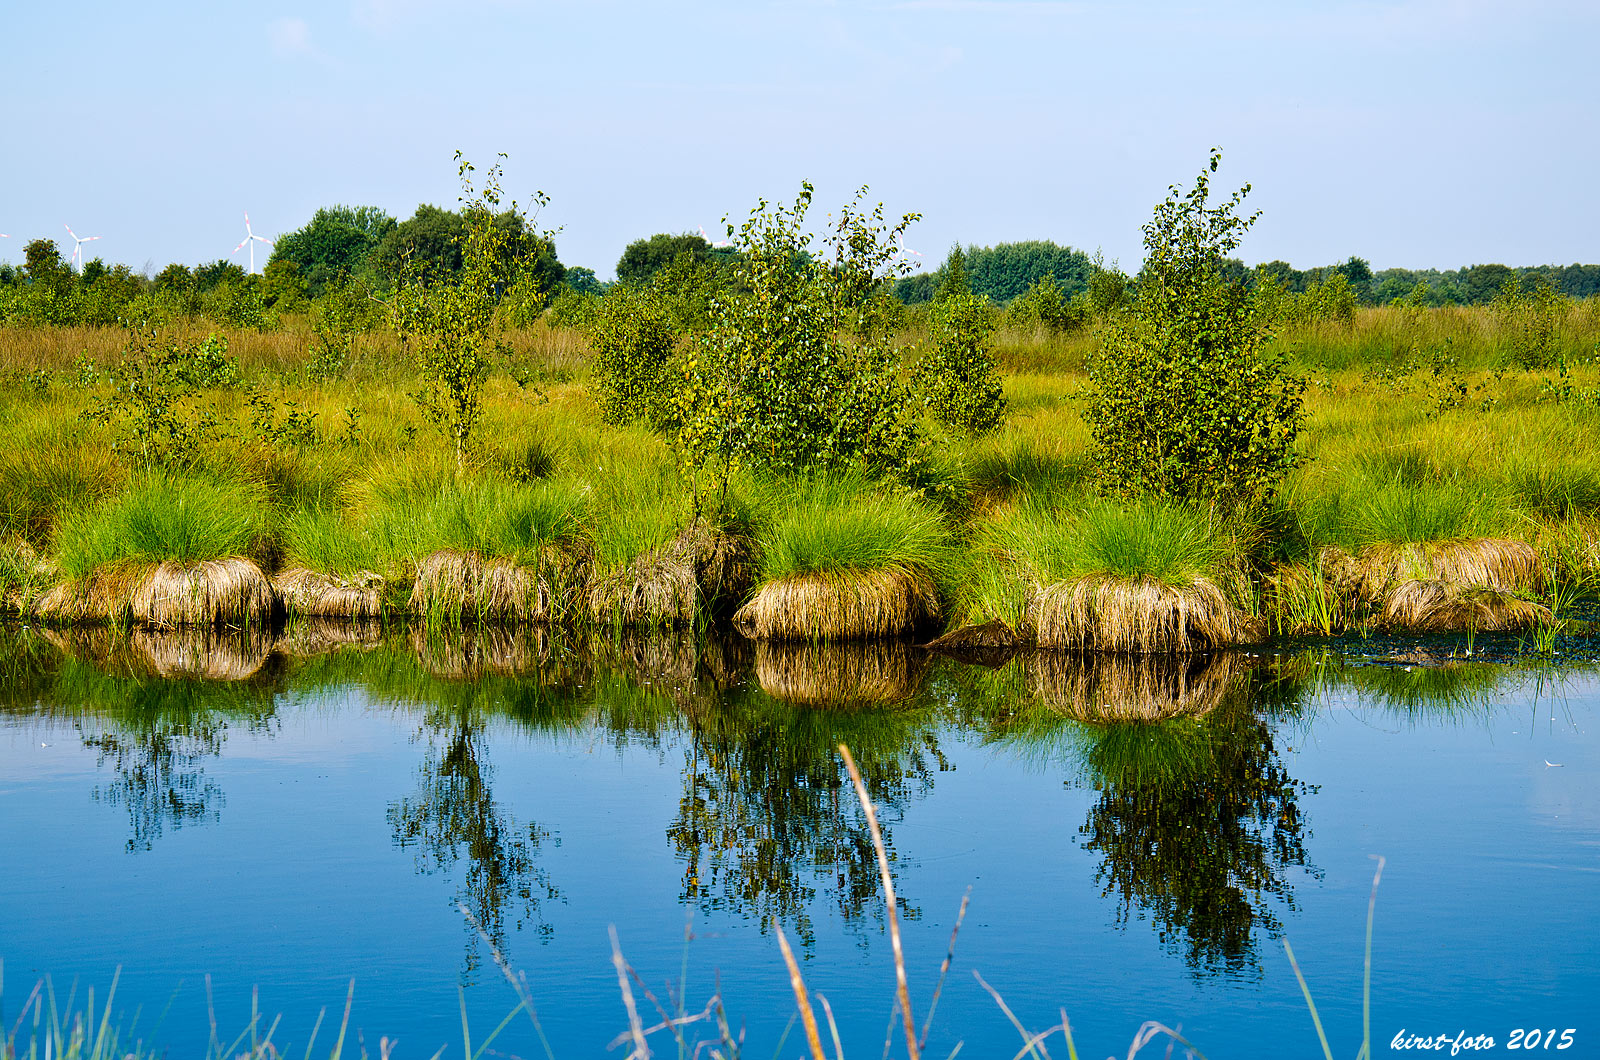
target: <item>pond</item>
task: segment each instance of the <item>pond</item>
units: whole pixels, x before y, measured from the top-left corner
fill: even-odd
[[[895,886],[913,1014],[925,1021],[965,896],[971,895],[927,1036],[926,1056],[1013,1057],[1023,1041],[989,988],[1031,1032],[1069,1020],[1083,1056],[1124,1055],[1145,1020],[1169,1025],[1211,1057],[1320,1056],[1317,1033],[1283,943],[1291,942],[1335,1055],[1354,1055],[1361,1042],[1363,950],[1377,855],[1386,859],[1374,909],[1370,1019],[1375,1053],[1409,1036],[1553,1037],[1571,1056],[1599,1055],[1600,923],[1599,667],[1575,644],[1559,657],[1489,663],[1442,644],[1356,641],[1171,662],[1042,655],[960,662],[899,645],[778,647],[714,638],[603,638],[581,645],[494,630],[440,635],[303,626],[280,638],[43,630],[0,626],[0,951],[8,1032],[34,983],[48,976],[59,1002],[116,984],[113,1020],[174,1056],[204,1056],[215,1025],[225,1047],[260,1008],[283,1052],[330,1051],[353,983],[347,1039],[377,1056],[386,1037],[399,1057],[462,1056],[464,1011],[475,1052],[519,1002],[505,970],[523,978],[539,1024],[516,1012],[485,1055],[557,1057],[600,1056],[629,1025],[610,939],[614,930],[646,1030],[668,1010],[700,1015],[715,1000],[748,1056],[807,1055],[777,933],[792,945],[833,1055],[823,996],[849,1056],[904,1055],[886,910],[870,830],[835,746],[850,747],[877,809]],[[722,1036],[710,1017],[682,1026],[688,1051]],[[661,1030],[649,1042],[663,1056],[679,1050]]]

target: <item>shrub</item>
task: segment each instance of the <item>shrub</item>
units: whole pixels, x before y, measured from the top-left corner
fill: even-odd
[[[1548,281],[1542,278],[1525,285],[1521,276],[1513,275],[1506,280],[1492,306],[1495,316],[1509,335],[1508,354],[1512,362],[1527,368],[1547,368],[1555,363],[1559,330],[1570,304]]]
[[[1060,334],[1079,330],[1087,324],[1089,317],[1088,301],[1070,300],[1062,294],[1053,274],[1046,274],[1031,285],[1026,292],[1015,299],[1006,307],[1006,322],[1014,326],[1034,326],[1043,328],[1052,334]]]
[[[1265,335],[1242,286],[1225,280],[1220,266],[1256,218],[1235,213],[1250,188],[1247,184],[1220,206],[1208,207],[1209,181],[1221,161],[1218,150],[1187,194],[1174,187],[1144,229],[1146,260],[1131,313],[1107,322],[1089,364],[1090,383],[1085,417],[1093,434],[1093,455],[1104,490],[1129,495],[1147,492],[1175,498],[1246,504],[1268,498],[1284,474],[1298,463],[1295,444],[1303,419],[1304,381],[1287,374],[1285,358],[1264,351]]]
[[[711,469],[720,484],[738,467],[795,474],[858,466],[877,472],[907,473],[924,462],[924,445],[913,395],[901,379],[897,352],[886,331],[883,301],[875,297],[890,275],[906,268],[893,242],[917,216],[909,213],[892,230],[884,224],[881,205],[868,214],[858,207],[864,188],[823,240],[823,254],[814,255],[804,224],[813,189],[806,183],[792,208],[770,209],[763,199],[736,235],[735,293],[717,304],[712,329],[685,359],[683,378],[675,393],[680,418],[672,436],[676,448],[691,467]]]
[[[943,425],[969,433],[986,433],[1001,426],[1007,406],[993,354],[991,338],[995,325],[993,311],[986,299],[963,290],[933,303],[930,316],[934,348],[917,367],[917,385],[933,417]]]
[[[664,421],[671,403],[665,369],[675,347],[677,333],[665,302],[654,287],[638,288],[616,288],[597,301],[592,318],[585,327],[592,351],[589,387],[606,421],[617,425],[644,419],[654,426]]]

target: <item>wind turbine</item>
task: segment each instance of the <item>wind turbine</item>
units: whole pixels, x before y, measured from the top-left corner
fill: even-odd
[[[919,252],[905,246],[902,234],[896,236],[902,255],[908,255],[920,258],[924,256]]]
[[[713,241],[706,231],[703,226],[699,226],[699,233],[703,239],[714,248],[731,248],[735,245],[728,240]]]
[[[70,260],[75,264],[77,271],[81,272],[83,264],[81,253],[82,244],[102,238],[98,236],[77,237],[69,225],[63,225],[75,242],[74,250]]]
[[[270,247],[274,245],[272,241],[253,233],[247,211],[244,214],[247,234],[246,239],[240,243],[230,255],[230,257],[248,244],[250,248],[250,272],[254,274],[254,242],[261,242]]]

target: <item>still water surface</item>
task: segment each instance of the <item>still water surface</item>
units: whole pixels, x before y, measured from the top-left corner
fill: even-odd
[[[1400,1033],[1492,1034],[1501,1054],[1514,1028],[1575,1028],[1570,1056],[1600,1056],[1600,816],[1597,666],[1458,662],[1409,644],[1234,656],[1170,666],[1042,657],[977,667],[896,647],[829,651],[651,639],[575,649],[528,636],[367,637],[309,629],[275,643],[11,629],[0,629],[0,951],[9,1014],[40,976],[103,990],[119,967],[118,1014],[177,1057],[203,1054],[208,1038],[207,975],[224,1038],[247,1025],[253,988],[265,1013],[283,1015],[273,1040],[300,1053],[324,1007],[323,1049],[354,978],[353,1035],[399,1038],[399,1057],[462,1054],[458,987],[479,1040],[517,1003],[490,946],[524,976],[557,1058],[599,1056],[626,1025],[607,931],[612,925],[640,979],[666,1006],[684,969],[689,1012],[718,993],[751,1056],[771,1056],[795,1010],[772,921],[795,943],[810,988],[828,998],[850,1057],[878,1057],[893,1007],[893,967],[870,837],[833,746],[846,741],[861,764],[887,833],[918,1021],[924,1016],[964,893],[972,897],[929,1036],[928,1056],[1011,1057],[1021,1039],[973,973],[979,971],[1031,1030],[1069,1018],[1084,1056],[1123,1055],[1143,1020],[1176,1026],[1211,1057],[1306,1056],[1321,1053],[1282,940],[1293,942],[1337,1056],[1360,1046],[1362,942],[1376,854],[1388,859],[1377,898],[1372,974],[1374,1054]],[[530,1022],[518,1015],[493,1047],[503,1055],[544,1056]],[[705,1022],[687,1028],[690,1044],[717,1036]],[[781,1054],[805,1052],[796,1026]]]

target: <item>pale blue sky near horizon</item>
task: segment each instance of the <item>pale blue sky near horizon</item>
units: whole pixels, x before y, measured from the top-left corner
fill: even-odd
[[[1600,62],[1600,5],[1591,2],[1117,3],[1094,0],[937,0],[551,4],[532,0],[340,0],[305,2],[22,5],[10,0],[4,15],[9,92],[0,157],[0,260],[19,262],[27,239],[98,235],[85,252],[141,269],[224,258],[244,236],[243,210],[268,238],[304,225],[319,205],[376,205],[403,220],[422,202],[455,206],[457,148],[483,168],[505,151],[506,190],[524,200],[537,188],[552,197],[539,222],[557,227],[560,259],[609,277],[625,244],[649,233],[692,231],[744,216],[759,198],[791,201],[803,179],[815,183],[817,225],[864,183],[891,213],[922,212],[906,241],[934,266],[949,246],[1050,238],[1138,267],[1141,226],[1170,184],[1189,185],[1214,144],[1225,149],[1218,189],[1252,183],[1248,204],[1263,214],[1239,253],[1249,263],[1283,258],[1302,268],[1363,256],[1376,268],[1600,262]]]

